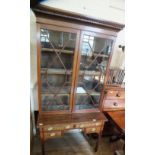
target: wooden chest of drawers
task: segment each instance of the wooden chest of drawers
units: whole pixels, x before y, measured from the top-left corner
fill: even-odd
[[[125,89],[120,87],[105,87],[104,92],[103,105],[102,110],[105,111],[120,110],[124,110],[125,108]]]
[[[42,153],[44,154],[44,143],[46,139],[63,136],[63,134],[69,130],[76,129],[80,129],[86,134],[93,133],[97,133],[98,135],[98,141],[96,142],[95,151],[97,151],[99,141],[104,125],[105,121],[107,121],[106,117],[100,112],[95,112],[97,113],[80,113],[64,114],[46,115],[39,115],[38,124],[40,131],[40,135],[42,143],[42,149],[43,149]]]

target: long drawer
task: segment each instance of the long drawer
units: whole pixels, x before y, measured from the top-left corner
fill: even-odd
[[[47,132],[60,130],[64,130],[78,128],[82,128],[96,126],[101,126],[102,124],[102,122],[101,121],[97,121],[95,122],[91,122],[81,123],[83,122],[79,123],[69,124],[55,125],[50,125],[43,127],[44,132]]]
[[[121,100],[104,100],[104,109],[114,109],[125,108],[125,100],[123,99]]]
[[[74,127],[73,124],[61,124],[63,125],[58,124],[60,125],[50,125],[46,126],[43,128],[45,132],[50,131],[59,130],[72,129]]]

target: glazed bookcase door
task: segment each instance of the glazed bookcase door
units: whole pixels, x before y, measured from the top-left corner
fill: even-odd
[[[86,110],[90,111],[99,109],[100,100],[106,73],[106,70],[111,56],[111,52],[113,47],[113,38],[99,34],[87,32],[82,32],[81,41],[81,45],[79,63],[78,74],[78,78],[76,87],[75,104],[74,110],[77,111]]]
[[[50,26],[40,26],[40,43],[41,47],[40,54],[40,89],[41,93],[40,97],[41,107],[40,107],[42,112],[58,112],[71,111],[73,91],[73,87],[74,71],[75,64],[74,60],[76,60],[77,54],[76,52],[77,50],[78,31],[77,30],[58,27]]]

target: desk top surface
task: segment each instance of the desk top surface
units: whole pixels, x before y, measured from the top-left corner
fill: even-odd
[[[93,121],[97,121],[101,120],[103,121],[107,121],[107,120],[103,113],[99,112],[95,112],[97,113],[80,113],[64,114],[50,114],[52,115],[39,114],[38,124],[39,123],[43,123],[44,125],[55,124],[71,123],[77,123],[84,122]]]
[[[125,111],[109,111],[111,112],[107,112],[107,113],[113,121],[121,130],[125,132]]]

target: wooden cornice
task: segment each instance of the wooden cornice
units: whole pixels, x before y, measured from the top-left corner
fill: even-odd
[[[78,23],[79,22],[83,24],[88,24],[94,26],[96,26],[112,30],[117,31],[117,32],[123,29],[125,25],[117,23],[99,19],[77,13],[72,12],[50,7],[42,5],[38,5],[33,8],[32,9],[36,15],[38,17],[43,16],[41,17],[54,18],[58,20],[66,20],[72,22]]]

